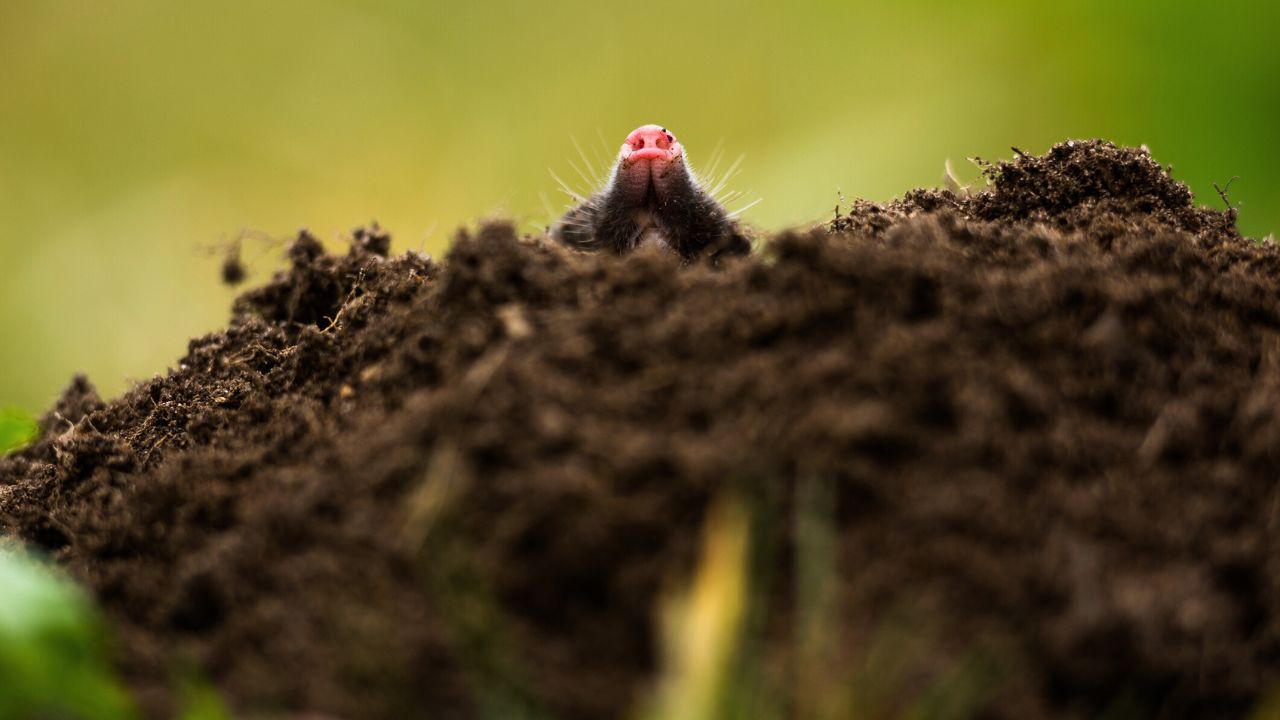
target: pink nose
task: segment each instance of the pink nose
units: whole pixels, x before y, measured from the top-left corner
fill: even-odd
[[[676,142],[674,136],[663,127],[656,125],[644,125],[631,132],[626,139],[626,146],[631,150],[627,157],[634,160],[650,158],[664,158],[672,156],[672,147]]]

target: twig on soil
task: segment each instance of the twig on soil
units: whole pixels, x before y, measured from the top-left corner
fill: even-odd
[[[1239,176],[1234,176],[1228,180],[1228,181],[1224,187],[1219,187],[1217,183],[1213,183],[1213,186],[1222,200],[1229,210],[1236,210],[1229,198],[1228,193],[1229,189],[1234,181],[1240,179]]]
[[[52,413],[53,417],[59,421],[68,424],[68,430],[75,430],[76,424],[64,416],[61,412],[54,410]]]
[[[337,325],[345,310],[350,304],[361,285],[365,277],[365,271],[362,267],[357,277],[342,304],[331,320],[328,326],[320,332],[327,333]]]
[[[1017,147],[1011,146],[1011,150],[1021,158],[1024,159],[1029,159],[1032,157]]]
[[[487,351],[473,363],[458,383],[464,404],[469,405],[474,404],[509,354],[511,343],[508,341]]]
[[[62,433],[59,437],[64,437],[73,432],[78,432],[81,425],[87,425],[89,429],[96,433],[101,433],[93,424],[88,416],[83,417],[78,421],[72,421],[59,412],[55,411],[53,413],[54,418],[68,425],[68,429]]]
[[[176,436],[172,432],[167,432],[157,440],[147,449],[146,454],[142,461],[141,465],[145,467],[149,466],[151,458],[156,450],[160,448],[165,442]]]

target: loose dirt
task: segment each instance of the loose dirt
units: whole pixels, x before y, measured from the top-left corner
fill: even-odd
[[[810,687],[881,687],[853,699],[886,715],[937,696],[988,718],[1144,717],[1239,717],[1280,683],[1280,250],[1238,236],[1233,213],[1195,208],[1189,191],[1142,151],[1079,141],[991,166],[984,192],[916,191],[885,205],[857,202],[824,227],[778,235],[753,256],[712,266],[645,254],[622,258],[577,254],[498,224],[460,235],[441,264],[415,253],[388,257],[389,237],[376,228],[359,232],[346,255],[329,254],[305,232],[290,246],[288,271],[238,297],[228,329],[195,340],[174,370],[105,403],[79,378],[43,419],[41,439],[0,463],[0,528],[49,553],[91,588],[115,628],[117,664],[152,716],[171,712],[182,668],[198,668],[244,713],[319,712],[347,718],[473,717],[496,708],[536,708],[561,718],[625,717],[650,690],[661,661],[656,620],[661,598],[694,571],[707,507],[730,493],[752,509],[752,618],[740,667],[784,714],[803,711]],[[830,523],[830,575],[813,582],[802,554],[812,507]],[[819,657],[791,641],[814,609],[805,599],[814,582],[826,590]]]

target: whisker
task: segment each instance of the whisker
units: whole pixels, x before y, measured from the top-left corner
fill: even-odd
[[[572,168],[584,182],[587,187],[595,187],[595,184],[584,170],[573,160],[569,158],[568,162]]]
[[[586,198],[575,191],[556,174],[554,170],[548,169],[549,172],[559,185],[561,190],[575,200],[575,202],[581,203]]]
[[[729,218],[736,218],[748,210],[762,202],[763,198],[757,198],[757,199],[742,207],[727,214]]]
[[[607,159],[611,156],[609,149],[609,144],[600,128],[597,125],[596,134],[600,144],[599,147],[600,157],[603,158],[601,165],[608,165]]]
[[[547,196],[544,192],[540,191],[539,190],[538,195],[543,206],[547,218],[550,218],[553,222],[557,217],[557,213],[554,212]]]
[[[729,183],[737,177],[737,171],[735,168],[733,171],[726,174],[717,185],[715,189],[717,193],[723,192],[729,185]]]
[[[599,163],[590,160],[580,144],[575,137],[571,136],[571,140],[577,151],[579,156],[582,160],[586,169],[590,170],[594,167],[599,167]],[[593,187],[599,187],[602,183],[602,177],[595,173],[591,174],[596,177],[589,183]]]
[[[705,174],[709,178],[714,178],[718,167],[723,158],[724,141],[723,136],[716,144],[709,155],[708,166]]]
[[[727,205],[740,199],[746,194],[740,190],[732,190],[718,196],[712,196],[723,205]]]
[[[724,174],[718,181],[711,191],[713,195],[719,193],[735,175],[738,171],[742,162],[745,158],[745,154],[741,154],[726,170]]]

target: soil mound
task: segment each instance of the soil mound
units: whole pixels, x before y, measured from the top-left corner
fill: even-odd
[[[330,255],[305,232],[290,247],[291,268],[237,299],[229,328],[195,340],[176,368],[106,404],[79,378],[43,420],[40,441],[0,463],[0,526],[63,562],[94,591],[117,629],[119,666],[153,715],[171,709],[174,666],[193,662],[243,711],[313,711],[348,717],[470,717],[502,707],[539,708],[561,718],[624,717],[649,686],[659,663],[654,612],[668,584],[692,572],[708,505],[731,490],[752,507],[753,607],[742,669],[785,715],[805,709],[805,687],[869,687],[856,702],[879,711],[938,695],[988,718],[1067,718],[1125,711],[1136,717],[1240,717],[1280,681],[1280,295],[1280,250],[1239,237],[1232,214],[1205,210],[1144,151],[1075,141],[989,168],[990,188],[973,194],[921,189],[884,206],[860,201],[825,227],[779,235],[756,257],[685,267],[662,255],[584,256],[493,224],[460,236],[441,265],[413,252],[389,258],[386,233],[361,230],[346,255]],[[805,598],[805,507],[827,508],[833,573],[825,580],[824,663],[808,664],[792,639],[812,610]]]

